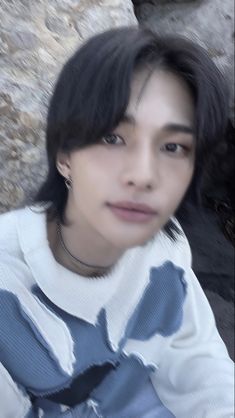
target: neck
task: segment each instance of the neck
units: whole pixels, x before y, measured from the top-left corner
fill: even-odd
[[[78,213],[72,198],[68,200],[65,212],[66,219],[68,220],[68,226],[63,226],[62,233],[68,249],[76,258],[89,265],[104,268],[108,268],[116,263],[124,251],[111,245],[94,227],[87,222],[82,213]]]
[[[57,220],[57,235],[59,244],[62,248],[63,250],[66,254],[73,264],[84,267],[82,268],[95,269],[104,269],[108,268],[106,266],[104,267],[92,265],[86,263],[81,260],[77,257],[76,257],[70,252],[65,243],[64,240],[62,233],[62,225],[61,225],[59,220]]]
[[[60,229],[63,243],[61,241],[58,236],[58,231],[56,231],[57,238],[55,238],[54,246],[56,247],[57,251],[66,263],[69,263],[72,269],[77,268],[93,275],[93,272],[98,272],[102,274],[105,270],[107,272],[118,260],[122,255],[124,251],[113,247],[96,231],[80,216],[74,215],[68,204],[67,206],[65,216],[68,225],[61,225]],[[63,247],[64,242],[66,249],[73,257],[68,254]],[[53,226],[56,230],[56,225]]]
[[[58,235],[57,223],[55,221],[51,222],[47,222],[47,232],[49,244],[52,252],[57,262],[67,269],[77,274],[87,277],[97,277],[107,275],[110,271],[112,266],[109,268],[88,267],[72,258],[68,256],[61,245]]]

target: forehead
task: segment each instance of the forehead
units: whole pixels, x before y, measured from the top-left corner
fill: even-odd
[[[183,79],[171,72],[162,70],[155,70],[151,72],[146,70],[142,70],[134,74],[131,85],[131,91],[130,98],[127,110],[128,113],[134,115],[137,120],[147,121],[152,118],[157,123],[165,124],[166,123],[188,123],[193,124],[195,110],[194,107],[194,101],[189,87]]]

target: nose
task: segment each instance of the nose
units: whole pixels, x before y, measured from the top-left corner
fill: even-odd
[[[123,171],[122,178],[124,184],[130,186],[139,190],[152,190],[156,188],[159,182],[159,170],[157,162],[156,157],[151,149],[142,149],[128,157]]]

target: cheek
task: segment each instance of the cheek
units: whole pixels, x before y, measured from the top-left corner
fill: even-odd
[[[167,192],[167,196],[165,196],[171,200],[172,206],[177,205],[182,199],[187,191],[192,179],[193,173],[193,166],[191,165],[184,165],[186,166],[182,166],[176,170],[168,170],[168,171],[165,177],[166,179],[166,184],[165,182]]]
[[[95,199],[102,194],[102,190],[106,187],[107,182],[110,177],[107,173],[106,168],[104,171],[104,165],[102,165],[98,159],[96,161],[92,159],[83,159],[75,164],[71,172],[72,177],[74,186],[73,188],[75,200],[81,199],[87,202],[91,202]]]

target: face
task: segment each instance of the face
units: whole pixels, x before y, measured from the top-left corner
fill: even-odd
[[[71,176],[72,184],[67,203],[67,213],[76,226],[95,239],[99,239],[111,246],[124,250],[134,246],[143,245],[155,235],[167,222],[177,209],[191,181],[194,169],[194,162],[195,146],[193,132],[194,107],[193,100],[186,84],[174,74],[159,70],[152,73],[147,81],[148,74],[144,71],[135,74],[132,84],[129,104],[125,115],[121,123],[111,132],[98,143],[85,149],[74,151],[69,155],[59,155],[57,165],[60,172],[66,177]],[[132,203],[132,209],[123,209],[126,203]],[[143,204],[149,207],[134,207],[135,204]]]

